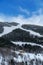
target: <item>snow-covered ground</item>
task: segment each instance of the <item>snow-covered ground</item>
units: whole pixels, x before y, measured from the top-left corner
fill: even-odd
[[[27,62],[27,65],[29,65],[29,63],[31,63],[31,60],[33,62],[33,65],[35,64],[36,65],[36,62],[39,62],[40,65],[40,62],[43,62],[43,54],[40,54],[40,53],[39,54],[34,54],[34,53],[27,53],[27,52],[21,53],[20,51],[15,51],[16,54],[17,54],[17,57],[14,57],[14,61],[18,63],[18,62],[24,62],[24,65],[25,65],[25,63]],[[41,65],[43,64],[41,63]],[[37,60],[37,61],[36,61]]]
[[[35,54],[35,53],[29,53],[29,52],[26,52],[22,50],[20,51],[19,49],[18,51],[14,51],[16,55],[16,56],[12,56],[14,61],[14,62],[18,63],[18,62],[21,63],[21,62],[24,62],[24,65],[25,65],[25,63],[27,62],[27,65],[29,65],[31,63],[31,59],[33,63],[33,65],[36,65],[36,63],[38,61],[39,64],[38,65],[42,65],[42,62],[43,62],[43,54],[42,53]],[[39,36],[39,37],[43,37],[43,35],[40,35],[41,34],[32,30],[27,30],[27,29],[22,28],[22,25],[19,24],[19,25],[16,26],[11,26],[11,27],[5,26],[3,27],[4,28],[4,31],[2,33],[0,33],[0,37],[13,31],[13,30],[20,28],[20,29],[30,33],[30,36],[32,34],[32,35]],[[22,46],[22,43],[24,46],[26,43],[27,45],[31,45],[31,46],[39,46],[40,47],[43,48],[43,45],[40,44],[32,43],[31,42],[14,42],[14,41],[11,41],[12,43],[16,45]],[[0,55],[0,65],[2,65],[2,62],[3,62],[3,56],[2,55]],[[7,57],[5,58],[4,65],[8,65],[8,62],[6,61]],[[39,62],[41,61],[41,64]],[[38,60],[36,61],[36,59]],[[21,51],[23,51],[21,52]],[[16,56],[18,56],[16,57]]]
[[[21,41],[17,42],[11,41],[13,44],[21,46],[23,45],[21,44],[25,45],[25,44],[29,45],[30,44],[32,46],[38,46],[42,48],[43,48],[43,45],[34,43],[28,42],[19,42]]]
[[[2,27],[4,28],[4,30],[1,34],[0,32],[0,37],[11,32],[16,29],[19,28],[19,25],[15,26],[11,26],[11,27],[6,26]]]
[[[16,56],[12,56],[12,58],[15,65],[17,65],[17,64],[15,64],[15,61],[16,63],[22,63],[23,62],[24,64],[23,65],[26,65],[26,62],[27,62],[27,65],[31,65],[32,63],[33,65],[43,65],[42,63],[43,63],[43,54],[39,53],[38,54],[34,54],[34,53],[28,53],[23,51],[23,50],[14,51],[16,55]],[[11,58],[9,59],[10,55],[8,56],[3,57],[3,55],[0,55],[0,65],[3,65],[4,64],[4,65],[9,65],[9,61],[11,61]],[[35,63],[38,63],[38,64]],[[22,52],[21,52],[22,51]],[[19,65],[19,64],[18,65]]]
[[[19,24],[20,25],[14,26],[10,26],[12,27],[4,26],[3,28],[4,30],[1,34],[0,32],[0,37],[4,35],[9,33],[18,28],[20,28],[20,29],[30,33],[31,36],[31,34],[36,36],[43,37],[43,35],[39,35],[41,34],[32,30],[28,30],[21,27],[23,26]]]

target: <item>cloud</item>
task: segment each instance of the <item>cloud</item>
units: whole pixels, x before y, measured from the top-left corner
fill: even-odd
[[[42,15],[43,13],[43,8],[41,8],[36,11],[32,12],[32,15]]]
[[[26,18],[22,15],[14,16],[10,16],[0,15],[0,22],[16,22],[22,24],[31,24],[43,26],[43,18],[42,9],[39,10],[35,12],[33,12],[31,17]],[[38,12],[38,16],[37,14]]]
[[[21,7],[19,7],[19,10],[24,13],[28,15],[30,15],[30,12],[28,10]]]

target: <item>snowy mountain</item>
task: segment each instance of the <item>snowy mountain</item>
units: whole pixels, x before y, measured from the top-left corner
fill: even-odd
[[[13,23],[4,22],[0,22],[0,65],[4,65],[2,64],[7,65],[43,65],[43,26],[34,25],[28,24],[22,24],[22,25],[18,23],[12,22]]]
[[[26,25],[26,24],[21,25],[18,23],[12,23],[14,22],[10,23],[6,22],[7,23],[0,23],[0,37],[2,37],[10,40],[11,41],[15,42],[16,41],[28,42],[32,42],[34,43],[41,44],[39,43],[43,44],[43,26],[30,25]]]

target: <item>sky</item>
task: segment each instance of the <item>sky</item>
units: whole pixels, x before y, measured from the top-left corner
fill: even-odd
[[[12,22],[12,21],[15,22],[19,22],[20,24],[25,23],[30,24],[34,24],[43,25],[43,0],[0,0],[0,21],[3,22],[7,22],[5,21]]]

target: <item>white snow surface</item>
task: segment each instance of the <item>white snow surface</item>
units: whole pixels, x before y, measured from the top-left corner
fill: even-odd
[[[30,36],[31,34],[36,36],[43,37],[43,35],[39,35],[41,34],[32,30],[28,30],[21,27],[23,26],[19,24],[16,26],[12,26],[10,27],[6,26],[2,27],[4,28],[4,30],[1,34],[0,32],[0,37],[11,32],[16,29],[19,28],[27,32],[30,32]]]
[[[4,29],[3,33],[0,34],[0,37],[3,35],[10,33],[12,30],[13,32],[14,26],[10,27],[4,27]]]
[[[43,48],[43,45],[34,43],[28,42],[19,42],[21,41],[17,42],[11,41],[13,44],[17,45],[22,46],[23,43],[23,45],[28,44],[26,45],[30,44],[32,46],[41,46],[39,47]]]
[[[17,62],[26,62],[27,61],[28,62],[34,59],[35,62],[36,58],[38,60],[43,61],[43,54],[38,53],[38,54],[31,53],[27,53],[27,52],[22,53],[19,51],[15,51],[15,52],[17,55],[17,57],[14,57],[14,61]],[[19,52],[19,53],[18,54],[18,52]],[[20,54],[22,55],[19,55]]]
[[[19,28],[19,24],[18,26],[12,26],[10,27],[6,26],[2,27],[4,28],[4,30],[1,34],[0,32],[0,37],[11,32],[17,28]]]

